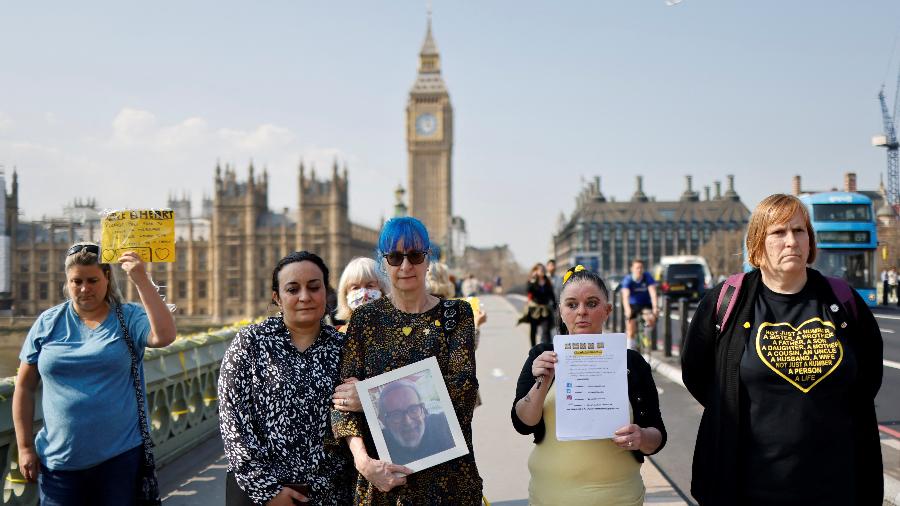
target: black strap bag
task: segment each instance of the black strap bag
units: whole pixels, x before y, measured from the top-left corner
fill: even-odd
[[[138,359],[135,347],[127,328],[121,304],[117,304],[115,309],[131,358],[131,371],[138,408],[139,425],[141,430],[143,453],[143,458],[138,473],[138,479],[135,504],[139,506],[161,506],[161,502],[154,455],[152,450],[153,444],[149,433],[144,400],[138,367]]]

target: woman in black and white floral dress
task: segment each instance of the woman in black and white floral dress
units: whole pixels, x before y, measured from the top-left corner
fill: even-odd
[[[326,310],[326,294],[329,290],[327,267],[318,255],[304,251],[293,253],[280,260],[273,272],[272,285],[274,302],[280,307],[282,313],[242,329],[234,339],[223,359],[219,381],[220,427],[229,464],[226,486],[226,504],[231,505],[263,504],[273,506],[292,505],[294,499],[320,505],[343,505],[351,501],[352,479],[355,475],[346,447],[339,445],[332,434],[329,418],[332,394],[340,383],[339,366],[345,336],[321,322]],[[307,484],[310,498],[287,484]],[[357,398],[342,402],[359,402]]]

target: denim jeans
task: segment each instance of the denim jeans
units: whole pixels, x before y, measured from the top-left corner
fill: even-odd
[[[143,456],[143,446],[138,446],[88,469],[69,471],[53,471],[42,465],[38,480],[41,506],[130,506],[134,504],[137,487],[138,472]]]

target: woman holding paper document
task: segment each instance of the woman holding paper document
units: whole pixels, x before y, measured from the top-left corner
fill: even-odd
[[[433,356],[437,360],[468,450],[468,454],[414,473],[409,468],[386,461],[377,455],[370,430],[379,427],[378,421],[367,421],[362,413],[332,410],[332,425],[336,437],[346,439],[352,453],[358,474],[355,490],[355,503],[368,505],[435,504],[476,505],[482,501],[482,484],[472,451],[472,419],[478,385],[475,373],[474,324],[471,307],[465,300],[442,300],[428,293],[426,287],[426,274],[431,246],[427,230],[419,220],[409,217],[390,219],[383,227],[378,244],[378,259],[387,273],[392,286],[390,295],[357,308],[350,319],[341,367],[341,375],[365,380]],[[398,421],[411,421],[422,412],[399,413]]]
[[[643,505],[645,489],[640,474],[640,467],[645,455],[655,454],[665,445],[666,432],[659,409],[658,395],[649,366],[640,355],[632,350],[627,350],[628,388],[632,422],[617,430],[615,438],[559,442],[556,437],[556,396],[552,388],[557,358],[551,343],[540,343],[531,350],[518,380],[516,395],[511,414],[514,427],[522,434],[534,434],[535,447],[529,459],[531,478],[529,486],[529,504],[536,505],[564,504],[569,505]],[[611,310],[608,290],[602,278],[579,265],[566,273],[560,297],[560,318],[571,334],[600,334]]]

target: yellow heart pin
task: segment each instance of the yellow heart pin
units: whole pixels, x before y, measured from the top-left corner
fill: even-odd
[[[434,325],[438,327],[442,326],[441,325],[440,321],[439,320],[435,320]]]
[[[409,336],[413,329],[410,327],[404,327],[403,326],[402,331],[406,336]]]

